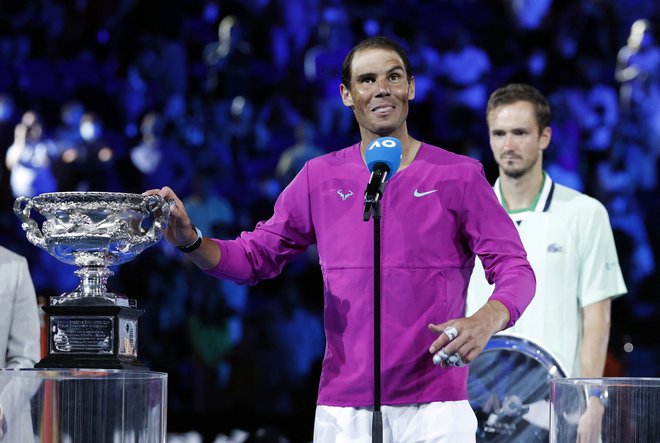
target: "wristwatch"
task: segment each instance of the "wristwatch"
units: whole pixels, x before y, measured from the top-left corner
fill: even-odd
[[[185,253],[189,253],[194,251],[198,249],[202,242],[203,235],[200,229],[198,228],[194,225],[192,225],[192,228],[196,231],[197,237],[194,242],[188,245],[182,246],[177,246],[177,249]]]
[[[608,406],[609,401],[609,397],[607,389],[603,387],[599,386],[591,386],[589,390],[589,397],[594,397],[599,399],[603,406]]]

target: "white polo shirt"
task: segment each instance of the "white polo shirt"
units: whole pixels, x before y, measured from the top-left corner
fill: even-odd
[[[600,202],[579,192],[555,183],[546,174],[543,186],[533,207],[527,210],[511,212],[510,216],[516,225],[536,276],[537,286],[535,297],[516,324],[505,332],[521,335],[549,350],[559,361],[570,377],[580,376],[580,357],[582,330],[582,308],[593,303],[625,294],[627,291],[620,268],[611,227],[606,209]],[[477,258],[469,286],[467,302],[467,315],[473,314],[487,301],[494,288],[486,280],[481,262]],[[494,187],[499,200],[503,202],[498,179]]]

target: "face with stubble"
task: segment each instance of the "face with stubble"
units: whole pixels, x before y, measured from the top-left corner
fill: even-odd
[[[535,111],[532,103],[525,101],[519,101],[514,103],[502,105],[490,111],[487,117],[490,143],[494,157],[500,169],[500,173],[515,179],[520,178],[531,172],[541,172],[542,166],[542,153],[548,147],[551,136],[551,128],[547,127],[541,130],[536,119]]]
[[[403,62],[400,57],[395,51],[385,49],[376,48],[361,50],[355,53],[351,66],[351,89],[342,84],[340,88],[343,103],[352,109],[361,131],[366,131],[376,136],[390,135],[405,126],[410,100],[414,98],[414,78],[408,81]]]

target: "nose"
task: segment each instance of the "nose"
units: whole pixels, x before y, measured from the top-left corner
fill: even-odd
[[[386,79],[379,79],[377,82],[378,90],[378,94],[381,95],[388,95],[390,94],[389,85]]]
[[[502,146],[505,151],[509,151],[512,150],[513,146],[514,146],[513,139],[511,134],[507,134],[503,139],[503,143]]]

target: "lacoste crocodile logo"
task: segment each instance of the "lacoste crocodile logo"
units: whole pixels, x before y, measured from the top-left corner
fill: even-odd
[[[559,253],[563,252],[563,247],[555,243],[551,243],[553,244],[548,245],[547,250],[548,252],[553,253]]]

